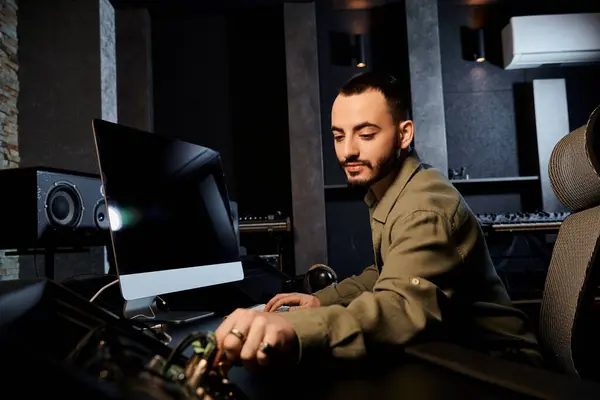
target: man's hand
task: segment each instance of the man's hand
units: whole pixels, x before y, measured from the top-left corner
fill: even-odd
[[[278,314],[274,314],[245,309],[237,309],[224,320],[215,333],[219,346],[225,353],[231,363],[243,362],[244,366],[251,370],[259,366],[266,366],[276,361],[281,361],[287,359],[295,359],[298,355],[297,336],[290,322]]]
[[[316,296],[306,294],[298,293],[284,293],[274,296],[266,305],[264,311],[267,312],[275,312],[279,307],[284,306],[289,306],[291,311],[297,308],[311,308],[320,307],[320,302]]]

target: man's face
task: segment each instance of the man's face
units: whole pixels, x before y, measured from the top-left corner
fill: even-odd
[[[339,95],[334,102],[332,109],[332,129],[337,157],[347,176],[349,186],[369,186],[377,182],[389,174],[393,168],[396,160],[399,147],[400,138],[398,126],[395,125],[384,96],[380,91],[370,90],[360,94],[348,96]]]

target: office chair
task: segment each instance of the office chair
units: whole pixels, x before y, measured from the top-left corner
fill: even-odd
[[[547,352],[546,357],[553,367],[564,373],[592,380],[599,380],[600,346],[596,343],[600,341],[600,314],[594,310],[594,296],[598,287],[600,270],[600,106],[594,110],[586,124],[567,135],[558,142],[551,155],[549,165],[550,181],[555,194],[564,206],[573,212],[561,225],[552,255],[541,304],[539,334],[541,344]]]
[[[530,398],[551,399],[596,399],[600,390],[600,368],[596,368],[600,360],[600,318],[600,313],[595,308],[594,296],[600,282],[600,105],[592,114],[586,125],[565,136],[554,148],[549,163],[549,173],[552,187],[558,199],[573,212],[561,225],[552,255],[541,304],[539,332],[540,342],[546,353],[546,359],[555,372],[488,356],[448,343],[423,343],[407,347],[406,352],[413,356],[467,376],[497,385]]]

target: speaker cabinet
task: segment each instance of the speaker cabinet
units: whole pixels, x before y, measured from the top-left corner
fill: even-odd
[[[60,247],[102,246],[110,244],[108,218],[99,175],[86,174],[38,167],[0,170],[0,186],[1,190],[0,201],[0,249],[50,249]]]

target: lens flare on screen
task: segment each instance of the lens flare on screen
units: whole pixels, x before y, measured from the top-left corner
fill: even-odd
[[[108,210],[109,218],[110,229],[113,231],[118,231],[122,228],[123,224],[123,223],[120,212],[119,212],[118,208],[117,208],[113,206],[108,206]]]
[[[140,213],[133,209],[127,209],[122,207],[118,207],[114,205],[109,205],[108,208],[109,219],[110,229],[113,231],[117,231],[134,226],[140,218]]]

